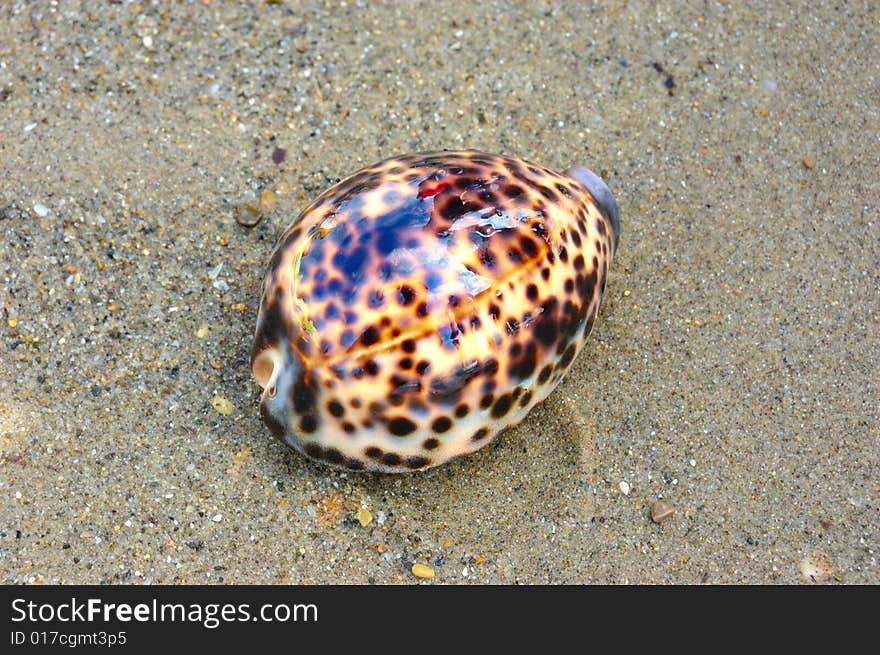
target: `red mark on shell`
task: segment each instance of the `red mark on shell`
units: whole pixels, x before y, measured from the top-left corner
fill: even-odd
[[[420,184],[419,187],[418,198],[420,199],[432,197],[439,194],[451,186],[451,182],[448,180],[436,180],[429,178]]]

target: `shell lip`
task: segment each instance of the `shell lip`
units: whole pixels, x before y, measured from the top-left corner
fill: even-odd
[[[612,229],[614,240],[614,246],[616,251],[619,240],[620,228],[619,206],[611,191],[602,178],[583,166],[575,166],[569,171],[569,175],[585,186],[595,200],[599,209],[608,221]]]
[[[283,356],[279,349],[276,345],[275,347],[268,347],[252,355],[251,368],[253,377],[259,386],[265,390],[269,395],[274,396],[276,383],[284,365]]]

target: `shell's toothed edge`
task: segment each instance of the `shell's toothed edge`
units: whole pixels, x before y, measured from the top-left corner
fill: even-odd
[[[264,281],[252,356],[253,376],[264,389],[259,409],[272,434],[309,457],[354,470],[401,472],[424,469],[469,454],[494,440],[502,430],[521,421],[562,380],[593,326],[619,231],[619,211],[606,185],[580,166],[568,178],[526,161],[472,151],[397,156],[361,170],[320,195],[279,238]]]

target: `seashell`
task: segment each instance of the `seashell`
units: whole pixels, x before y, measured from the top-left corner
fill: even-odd
[[[565,176],[528,161],[470,150],[401,155],[365,168],[326,190],[284,231],[274,249],[264,281],[251,362],[254,379],[263,389],[259,411],[273,435],[307,456],[352,470],[399,472],[429,468],[474,451],[491,442],[505,428],[519,422],[557,386],[582,348],[595,319],[619,235],[618,206],[605,183],[586,168],[576,167]]]

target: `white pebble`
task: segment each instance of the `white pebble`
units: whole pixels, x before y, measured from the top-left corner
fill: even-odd
[[[34,211],[38,216],[43,217],[47,216],[49,212],[49,208],[42,204],[37,202],[33,206]]]
[[[144,47],[149,48],[153,47],[153,40],[151,36],[147,35],[148,36],[144,36],[142,40]]]
[[[696,460],[692,458],[692,459],[689,460],[690,465],[693,467],[697,466],[696,465]]]
[[[625,481],[621,481],[619,484],[619,488],[621,492],[625,495],[629,494],[631,489],[630,485]]]
[[[212,517],[212,521],[216,523],[216,522],[220,522],[222,520],[222,516],[221,514],[217,514]]]
[[[25,133],[29,132],[34,129],[37,125],[36,123],[32,123],[30,124],[29,124],[24,127],[24,131]]]

